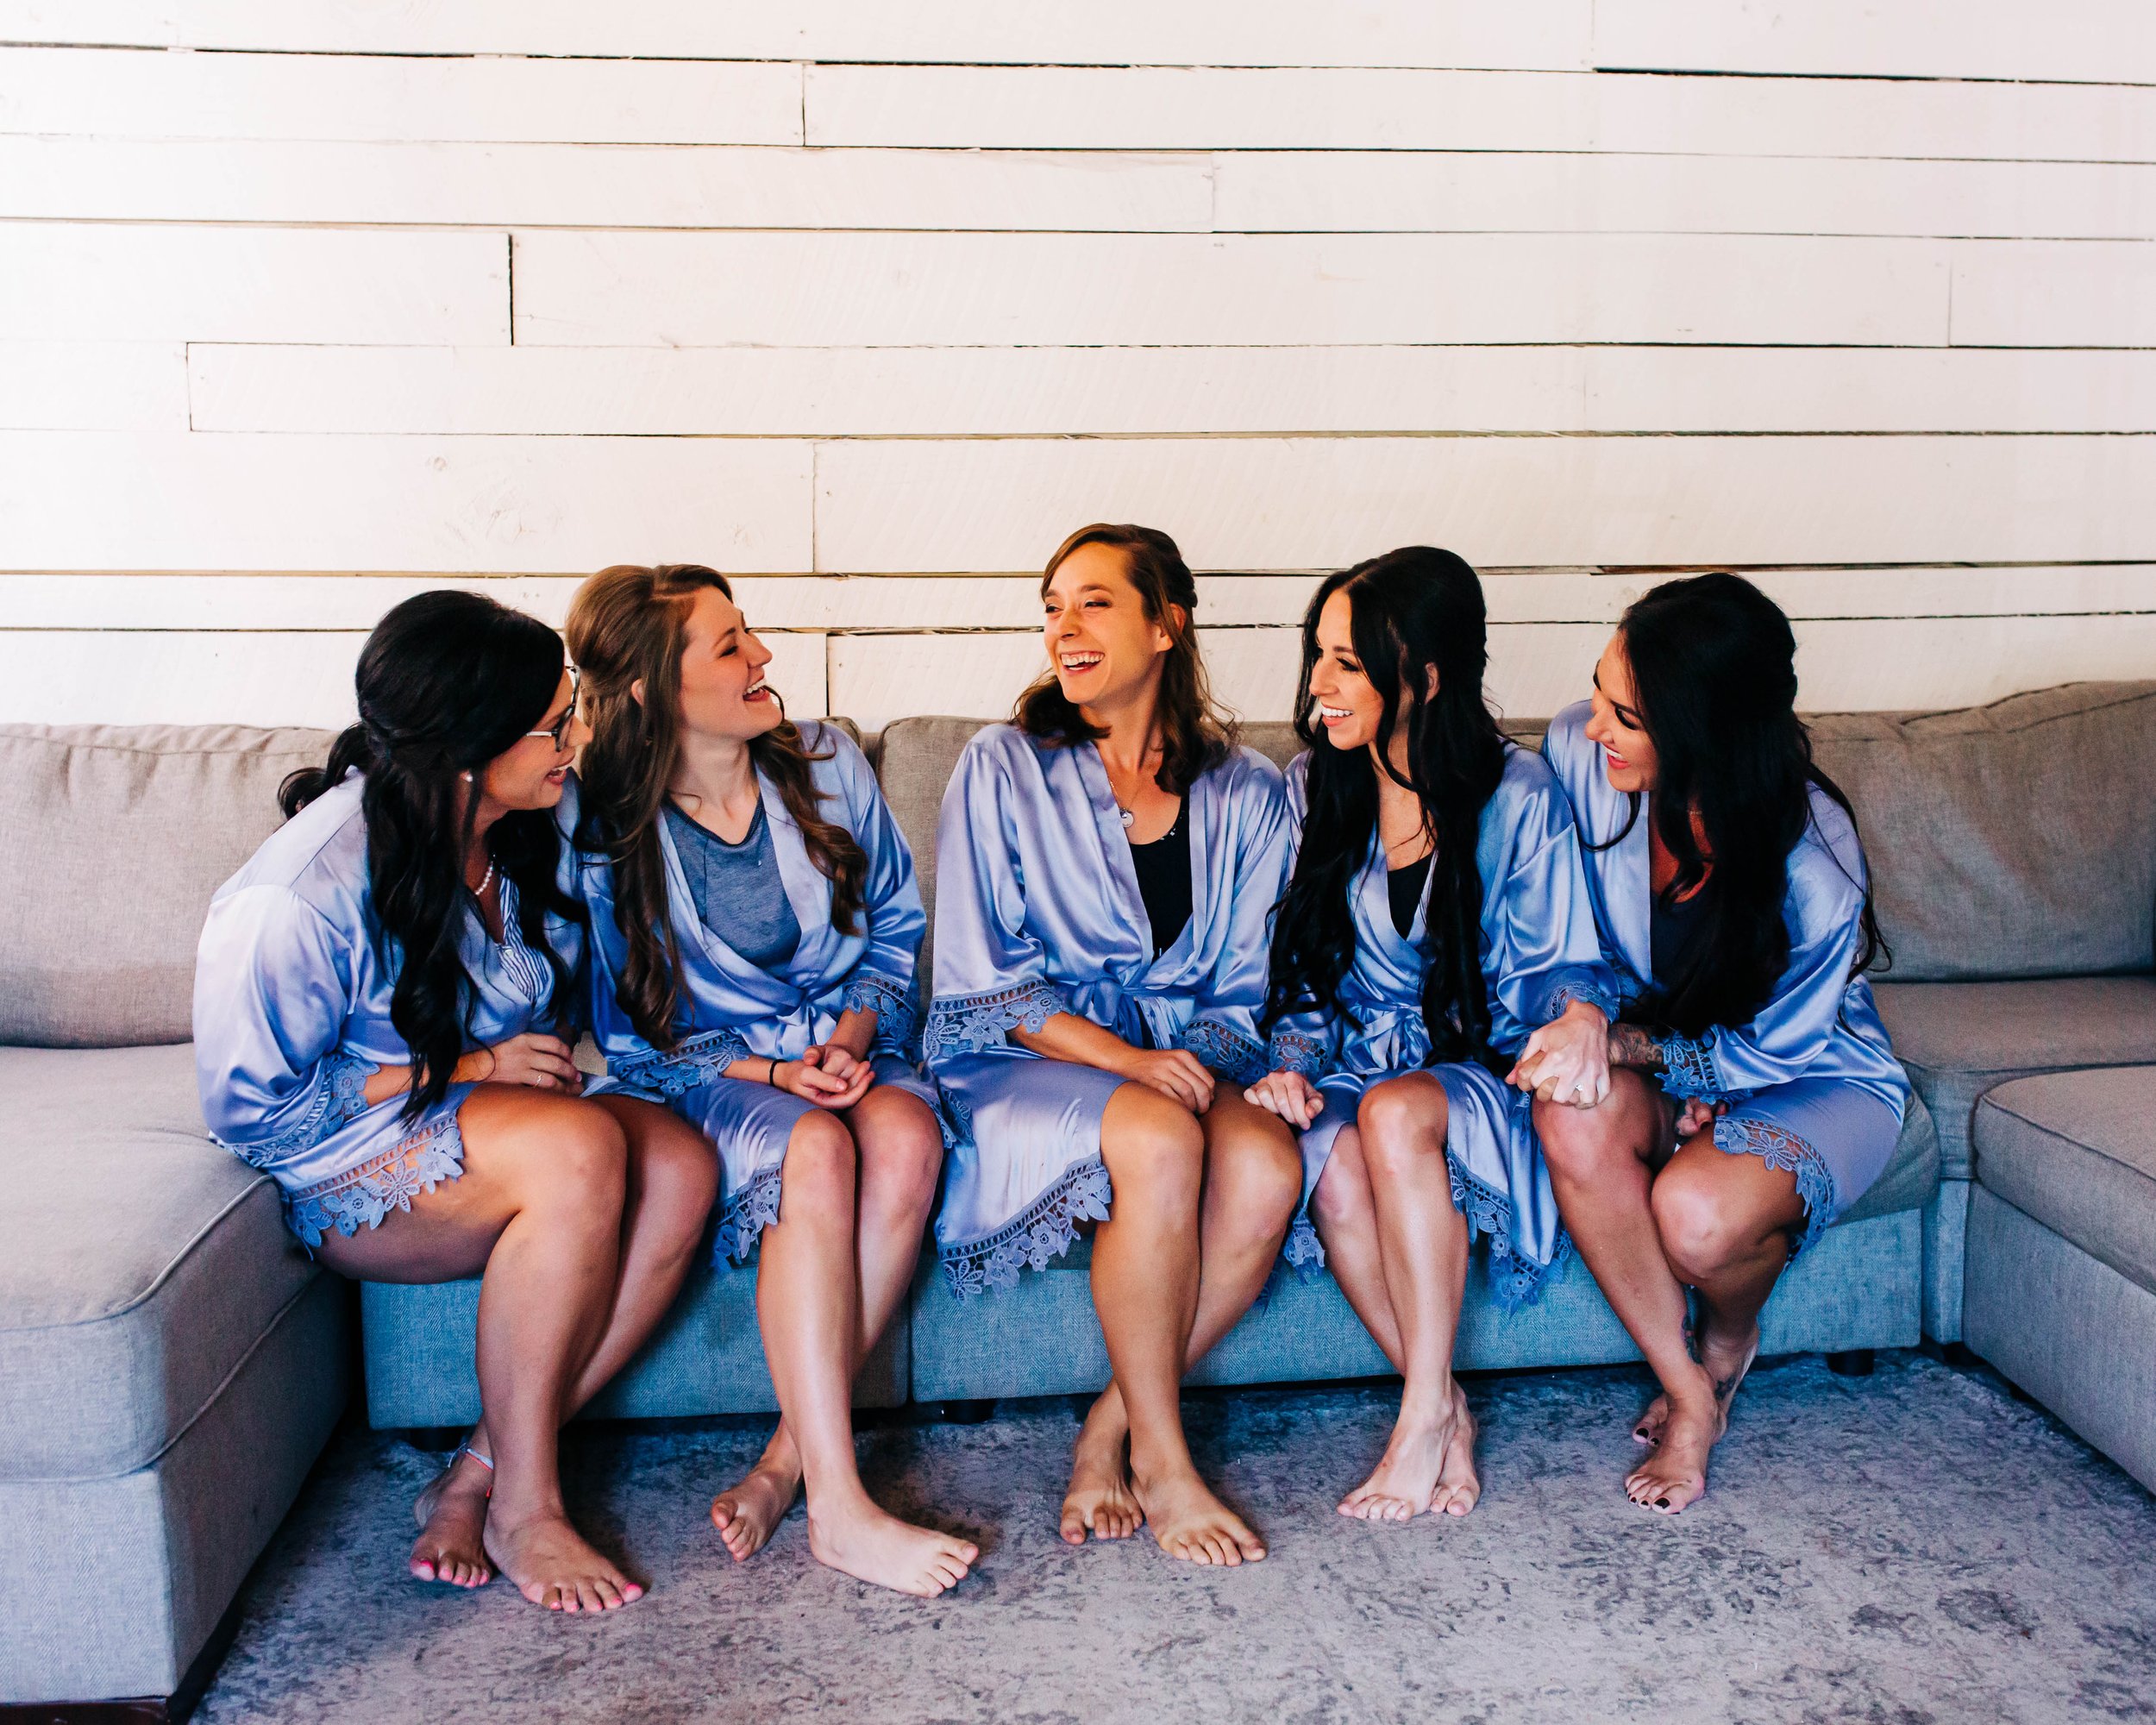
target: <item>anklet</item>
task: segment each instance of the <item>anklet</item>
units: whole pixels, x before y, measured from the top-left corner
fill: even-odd
[[[453,1470],[460,1458],[468,1457],[480,1464],[492,1475],[495,1470],[495,1465],[491,1458],[473,1448],[467,1441],[460,1445],[451,1456],[447,1467]],[[491,1498],[492,1488],[490,1484],[486,1495]]]

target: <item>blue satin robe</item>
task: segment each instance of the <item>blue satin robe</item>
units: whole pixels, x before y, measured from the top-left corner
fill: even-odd
[[[409,1065],[411,1052],[390,1020],[398,961],[381,952],[372,904],[360,776],[354,774],[319,797],[271,836],[214,897],[199,943],[193,1009],[197,1076],[205,1121],[213,1138],[279,1183],[291,1229],[310,1249],[332,1228],[348,1237],[462,1172],[458,1110],[474,1086],[459,1082],[414,1121],[404,1118],[404,1092],[369,1107],[362,1094],[367,1078],[381,1067]],[[500,887],[505,940],[492,941],[474,908],[467,909],[459,951],[476,988],[466,1029],[467,1052],[534,1030],[573,1038],[574,988],[557,1003],[553,968],[518,933],[516,889],[505,879]],[[544,922],[547,942],[573,977],[583,957],[583,931],[550,913]],[[573,861],[564,845],[559,881],[574,896]],[[574,819],[574,784],[564,794],[566,818]]]
[[[1227,1082],[1244,1084],[1263,1072],[1264,1045],[1256,1022],[1265,995],[1269,918],[1283,884],[1288,837],[1281,772],[1260,754],[1241,748],[1199,778],[1187,794],[1194,906],[1189,922],[1157,958],[1124,825],[1095,745],[1055,746],[1002,724],[979,731],[965,749],[945,793],[939,825],[935,988],[924,1044],[956,1132],[937,1234],[943,1268],[959,1295],[1015,1285],[1021,1267],[1041,1269],[1068,1247],[1080,1222],[1106,1219],[1112,1195],[1100,1152],[1100,1117],[1122,1078],[1089,1065],[1043,1057],[1007,1039],[1011,1029],[1035,1031],[1058,1012],[1091,1019],[1137,1047],[1188,1049]]]
[[[590,853],[580,857],[580,892],[591,916],[592,1032],[607,1060],[610,1087],[665,1103],[711,1139],[721,1160],[721,1188],[715,1253],[719,1262],[744,1260],[779,1210],[783,1160],[793,1127],[815,1105],[758,1079],[727,1079],[724,1070],[738,1059],[791,1059],[829,1038],[846,1009],[874,1011],[878,1021],[870,1052],[879,1083],[907,1090],[940,1116],[935,1090],[914,1065],[918,1014],[913,975],[926,923],[910,851],[861,749],[839,728],[805,721],[799,727],[811,762],[824,816],[846,827],[867,856],[858,933],[843,934],[831,924],[831,883],[816,867],[775,785],[759,773],[759,791],[787,894],[802,932],[794,953],[768,970],[747,961],[700,920],[674,843],[663,819],[658,825],[680,970],[677,1046],[661,1052],[636,1032],[615,992],[627,960],[627,944],[617,923],[611,864]]]
[[[1733,1104],[1714,1128],[1714,1142],[1727,1152],[1758,1154],[1773,1168],[1795,1172],[1808,1226],[1792,1250],[1808,1245],[1876,1181],[1891,1157],[1911,1093],[1864,976],[1850,974],[1860,943],[1866,866],[1854,825],[1837,803],[1814,787],[1810,823],[1789,855],[1784,913],[1792,940],[1789,962],[1770,1001],[1748,1025],[1715,1027],[1699,1039],[1665,1036],[1662,1088],[1674,1098],[1702,1097]],[[1592,706],[1582,701],[1554,718],[1543,746],[1573,803],[1585,843],[1610,848],[1584,853],[1597,926],[1626,1002],[1652,988],[1650,817],[1644,801],[1626,837],[1611,845],[1632,816],[1631,799],[1609,786],[1600,748],[1583,733]]]
[[[1324,1097],[1324,1109],[1302,1136],[1305,1206],[1291,1229],[1285,1253],[1295,1264],[1322,1264],[1324,1255],[1307,1208],[1342,1128],[1353,1123],[1363,1092],[1386,1079],[1425,1070],[1443,1086],[1448,1104],[1447,1155],[1453,1197],[1474,1232],[1490,1239],[1492,1292],[1511,1308],[1533,1300],[1567,1246],[1532,1120],[1533,1098],[1476,1063],[1433,1064],[1420,999],[1430,958],[1426,925],[1433,867],[1407,937],[1393,923],[1384,851],[1374,831],[1351,903],[1357,940],[1355,958],[1340,988],[1340,1013],[1299,1013],[1273,1026],[1269,1065],[1309,1076]],[[1542,758],[1507,744],[1503,775],[1480,817],[1476,852],[1482,888],[1480,956],[1495,1052],[1516,1057],[1532,1032],[1582,1000],[1615,1017],[1617,981],[1602,961],[1570,808]],[[1289,765],[1289,812],[1298,848],[1307,809],[1307,753]]]

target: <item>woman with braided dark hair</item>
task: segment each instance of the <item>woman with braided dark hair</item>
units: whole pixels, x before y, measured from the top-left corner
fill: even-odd
[[[564,1513],[556,1458],[558,1427],[628,1361],[671,1303],[694,1253],[717,1188],[709,1148],[665,1108],[620,1095],[586,1099],[572,1055],[586,929],[562,825],[574,818],[571,756],[585,737],[559,638],[542,624],[471,593],[435,591],[395,606],[370,635],[357,667],[360,722],[340,735],[324,768],[293,775],[279,796],[287,822],[215,896],[199,946],[193,1020],[205,1121],[218,1141],[279,1183],[292,1232],[331,1269],[358,1280],[423,1283],[484,1275],[476,1351],[483,1420],[418,1505],[423,1528],[410,1562],[417,1578],[476,1587],[498,1566],[533,1603],[567,1611],[614,1609],[642,1591],[581,1538]]]

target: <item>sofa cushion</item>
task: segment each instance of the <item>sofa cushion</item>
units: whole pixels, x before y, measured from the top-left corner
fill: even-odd
[[[0,780],[9,786],[12,815],[0,831],[0,1043],[86,1048],[177,1042],[189,1038],[196,944],[210,896],[279,822],[274,794],[285,775],[325,758],[329,737],[322,731],[233,727],[46,727],[0,725]]]
[[[1977,1180],[1984,1189],[2148,1290],[2156,1291],[2156,1064],[2047,1074],[2018,1080],[1990,1091],[1977,1107],[1975,1132]]]
[[[1817,760],[1850,796],[1857,808],[1896,979],[1910,982],[2060,976],[2150,970],[2156,958],[2156,800],[2145,788],[2156,781],[2156,683],[2080,683],[2012,697],[1984,706],[1938,713],[1825,715],[1812,721]]]
[[[0,1046],[0,1090],[11,1099],[0,1142],[8,1201],[0,1210],[0,1479],[89,1479],[127,1473],[154,1461],[210,1402],[284,1310],[319,1274],[284,1226],[275,1185],[208,1139],[201,1122],[191,1045],[66,1051]]]
[[[1971,1167],[1971,1126],[1977,1100],[1996,1084],[2053,1070],[2156,1063],[2156,976],[2115,976],[1950,983],[1877,982],[1874,993],[1896,1051],[1937,1121],[1944,1177],[1966,1179]]]

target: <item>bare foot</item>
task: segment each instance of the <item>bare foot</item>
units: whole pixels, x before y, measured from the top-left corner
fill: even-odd
[[[1659,1441],[1661,1432],[1669,1416],[1669,1401],[1666,1394],[1660,1394],[1652,1401],[1636,1423],[1633,1431],[1633,1441],[1651,1446]]]
[[[1433,1501],[1459,1414],[1464,1410],[1464,1401],[1456,1387],[1442,1414],[1435,1417],[1413,1415],[1403,1407],[1380,1463],[1366,1481],[1346,1496],[1337,1507],[1339,1514],[1367,1521],[1406,1521],[1434,1508]]]
[[[733,1487],[714,1498],[711,1509],[711,1519],[730,1555],[738,1563],[752,1556],[766,1544],[789,1510],[800,1488],[801,1472],[799,1454],[781,1425],[752,1471]]]
[[[611,1610],[642,1597],[643,1591],[592,1548],[561,1513],[540,1514],[515,1523],[505,1522],[498,1506],[485,1528],[486,1552],[532,1603],[566,1612]]]
[[[471,1453],[461,1452],[415,1501],[414,1515],[422,1530],[411,1552],[408,1566],[414,1578],[466,1588],[483,1587],[492,1578],[483,1539],[492,1471]]]
[[[1267,1555],[1264,1545],[1249,1527],[1223,1504],[1187,1464],[1149,1479],[1132,1474],[1133,1489],[1159,1547],[1172,1557],[1201,1565],[1239,1565],[1243,1561],[1260,1561]]]
[[[1069,1488],[1062,1507],[1059,1533],[1067,1543],[1082,1546],[1089,1534],[1099,1540],[1122,1540],[1134,1535],[1144,1516],[1130,1485],[1126,1461],[1127,1433],[1122,1421],[1119,1398],[1105,1392],[1090,1408],[1076,1442]]]
[[[1479,1428],[1463,1394],[1455,1384],[1454,1423],[1430,1507],[1433,1513],[1461,1516],[1468,1515],[1479,1502],[1480,1483],[1474,1464],[1474,1447]]]
[[[818,1561],[861,1580],[923,1597],[940,1595],[963,1579],[980,1553],[974,1543],[910,1524],[882,1510],[863,1494],[856,1504],[834,1515],[825,1514],[812,1502],[808,1515],[810,1550]]]
[[[1671,1403],[1659,1440],[1645,1462],[1626,1481],[1626,1491],[1633,1502],[1673,1515],[1705,1495],[1708,1455],[1727,1427],[1724,1403],[1711,1399],[1700,1403],[1679,1401]]]

